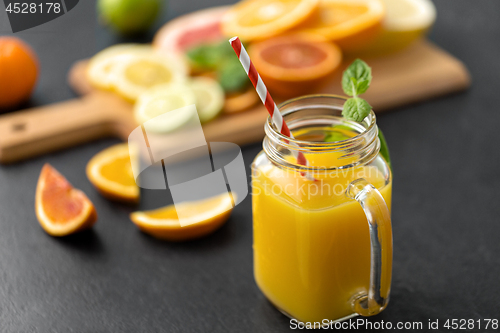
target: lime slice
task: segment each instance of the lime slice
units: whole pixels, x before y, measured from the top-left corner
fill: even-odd
[[[188,71],[184,62],[176,56],[151,52],[152,53],[143,53],[127,56],[129,57],[120,58],[120,62],[116,66],[115,74],[113,77],[113,84],[118,94],[131,101],[137,100],[141,94],[145,93],[149,89],[159,85],[178,83],[186,80]]]
[[[148,122],[148,130],[157,133],[167,133],[177,129],[189,122],[192,118],[192,113],[174,112],[170,112],[186,106],[196,104],[196,98],[194,92],[187,84],[178,83],[174,84],[158,85],[148,90],[140,96],[135,105],[134,112],[134,116],[137,123],[141,125],[150,120],[158,117],[154,122]],[[163,117],[159,117],[168,112],[169,116]]]
[[[207,122],[213,119],[221,112],[224,105],[224,92],[221,86],[216,80],[206,77],[198,77],[191,80],[189,84],[196,98],[196,105],[199,117],[201,122]]]
[[[96,54],[90,61],[87,70],[87,77],[93,86],[100,89],[112,90],[114,81],[113,77],[116,64],[120,62],[123,57],[135,54],[144,53],[149,53],[153,52],[152,46],[140,44],[118,44],[113,46],[112,46],[105,49]]]

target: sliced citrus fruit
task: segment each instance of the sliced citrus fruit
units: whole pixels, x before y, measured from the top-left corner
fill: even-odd
[[[48,164],[44,164],[37,185],[35,201],[35,209],[38,220],[45,231],[52,236],[65,236],[91,227],[97,221],[97,215],[94,206],[83,192],[75,188],[56,170]]]
[[[386,14],[382,26],[382,31],[378,37],[359,49],[370,55],[380,55],[398,51],[404,49],[414,41],[426,34],[430,29],[435,21],[436,17],[436,10],[432,1],[428,0],[381,0],[385,4]]]
[[[117,93],[128,100],[135,101],[142,94],[151,88],[160,85],[185,81],[188,73],[186,65],[181,59],[176,56],[152,52],[145,54],[139,54],[121,59],[116,65],[113,78],[114,82],[113,84]]]
[[[380,33],[381,25],[385,12],[383,3],[379,0],[321,0],[317,10],[306,20],[294,28],[294,30],[320,34],[332,41],[336,42],[344,51],[354,51],[358,48],[369,42]]]
[[[171,205],[155,210],[140,212],[135,212],[130,215],[131,220],[142,231],[160,239],[175,241],[183,241],[202,237],[213,232],[222,226],[227,220],[232,212],[233,204],[233,200],[231,194],[225,193],[215,197],[199,201],[182,203],[175,206]],[[186,226],[182,227],[178,219],[177,210],[183,210],[182,216],[186,217],[186,211],[190,215],[183,221]]]
[[[92,57],[87,68],[87,78],[94,87],[105,90],[111,90],[115,81],[113,76],[115,67],[124,57],[139,53],[150,53],[154,50],[149,46],[140,44],[117,44],[101,51]]]
[[[192,119],[192,114],[180,112],[170,112],[189,105],[196,104],[196,95],[187,83],[176,83],[157,86],[148,90],[141,95],[137,101],[134,108],[134,115],[136,122],[140,125],[152,119],[169,112],[170,116],[159,118],[153,122],[148,122],[148,130],[157,133],[167,133],[176,130],[188,122]]]
[[[247,110],[258,102],[259,98],[253,86],[251,86],[246,90],[240,93],[228,94],[226,96],[223,112],[227,114],[231,114],[236,113]]]
[[[88,163],[86,169],[87,176],[89,180],[103,196],[112,200],[120,201],[128,203],[137,203],[139,200],[140,191],[134,179],[132,168],[132,163],[138,163],[136,154],[130,154],[129,147],[127,143],[123,144],[118,144],[103,150],[94,156]]]
[[[153,41],[153,46],[157,49],[168,53],[183,54],[188,49],[194,46],[206,43],[212,43],[224,39],[220,26],[220,22],[223,14],[228,10],[229,6],[225,6],[207,9],[183,16],[173,20],[163,26],[156,35]]]
[[[342,54],[339,48],[335,45],[327,41],[323,37],[316,35],[301,33],[276,37],[253,44],[249,51],[249,54],[256,68],[259,72],[270,91],[279,95],[288,97],[309,92],[321,83],[338,68],[341,63],[342,58]]]
[[[293,27],[308,18],[318,6],[318,0],[245,0],[233,6],[228,12],[224,14],[222,21],[222,31],[228,36],[238,36],[245,41],[249,41],[268,38],[279,34]]]
[[[224,105],[224,92],[221,86],[216,80],[206,77],[197,77],[189,81],[189,85],[195,95],[197,111],[201,122],[208,122],[217,116],[221,111]]]

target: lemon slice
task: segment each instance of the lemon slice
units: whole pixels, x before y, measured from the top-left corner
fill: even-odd
[[[143,53],[123,58],[116,65],[115,75],[113,76],[116,92],[125,98],[131,101],[135,101],[142,94],[152,87],[172,83],[176,83],[185,81],[188,73],[186,65],[180,58],[170,55],[164,53],[160,54],[152,52],[153,53]]]
[[[403,49],[422,36],[431,28],[435,21],[436,17],[436,8],[431,0],[381,0],[384,4],[386,8],[386,16],[382,24],[382,31],[379,36],[371,43],[367,44],[363,51],[375,55],[385,54]]]
[[[213,119],[221,112],[224,105],[224,92],[221,86],[216,80],[206,77],[200,77],[192,79],[189,84],[196,98],[196,105],[198,114],[201,122],[207,122]]]
[[[87,77],[93,86],[100,89],[111,90],[115,81],[113,77],[114,73],[115,65],[121,61],[124,57],[140,53],[150,53],[154,51],[151,46],[140,44],[119,44],[107,48],[98,53],[91,59],[87,68]]]
[[[141,125],[148,121],[158,117],[159,118],[152,122],[148,122],[148,130],[157,133],[167,133],[179,128],[188,122],[192,119],[192,113],[186,112],[169,112],[190,105],[196,104],[196,98],[192,89],[186,83],[178,83],[174,84],[168,84],[156,86],[143,93],[136,102],[134,110],[134,116],[137,123]],[[167,117],[159,117],[167,112],[171,114]]]

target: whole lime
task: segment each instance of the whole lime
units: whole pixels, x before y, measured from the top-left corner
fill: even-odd
[[[151,26],[159,13],[163,0],[98,0],[97,7],[99,14],[104,21],[120,33],[125,34],[131,34],[143,32]]]

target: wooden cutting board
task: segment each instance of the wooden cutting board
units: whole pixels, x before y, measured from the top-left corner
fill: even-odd
[[[69,84],[82,97],[68,101],[20,111],[0,116],[0,163],[10,163],[105,137],[114,136],[126,141],[131,131],[137,127],[132,115],[133,105],[125,101],[113,93],[97,91],[90,85],[85,76],[86,60],[75,64],[69,74]],[[397,107],[465,89],[470,85],[470,77],[463,63],[430,42],[423,40],[403,51],[393,55],[365,60],[373,69],[373,81],[369,90],[364,96],[378,113]],[[241,145],[261,141],[264,135],[264,124],[267,114],[265,109],[261,104],[251,109],[237,114],[222,116],[203,126],[207,142],[231,142]],[[341,70],[332,81],[316,93],[342,94],[340,86]],[[175,135],[170,135],[164,142],[176,143]],[[344,66],[353,60],[345,59]]]

